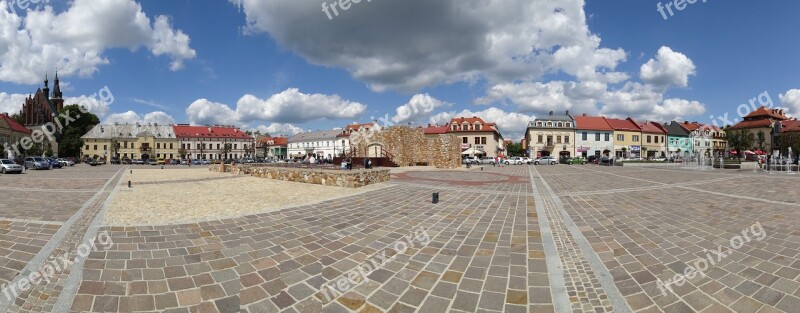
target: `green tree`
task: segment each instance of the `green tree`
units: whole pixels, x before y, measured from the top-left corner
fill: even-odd
[[[506,146],[507,152],[509,156],[522,156],[523,152],[521,144],[517,143],[512,143]]]
[[[11,118],[21,125],[25,125],[25,121],[22,116],[18,113],[15,113],[11,115]]]
[[[111,157],[115,158],[119,158],[120,143],[115,139],[112,139],[111,144]]]
[[[222,151],[223,159],[223,160],[228,158],[228,154],[231,150],[231,144],[225,143],[224,142]]]
[[[185,148],[184,149],[183,147],[178,149],[178,154],[179,154],[181,159],[185,159],[186,157],[187,152]]]
[[[764,149],[765,138],[765,134],[763,130],[760,130],[757,134],[757,140],[759,149],[762,150]]]
[[[728,143],[729,147],[733,150],[737,152],[737,157],[741,158],[743,150],[745,150],[749,147],[752,147],[755,140],[754,134],[749,131],[745,129],[733,130],[726,128],[725,137]]]
[[[62,137],[59,146],[59,156],[64,157],[77,157],[81,156],[81,149],[84,143],[81,137],[90,131],[96,125],[100,123],[99,117],[91,113],[84,113],[78,104],[73,104],[62,107],[57,117],[62,128],[61,131]]]
[[[788,149],[791,148],[792,150],[792,158],[797,160],[797,156],[800,151],[800,132],[795,131],[791,132],[786,132],[781,134],[780,143],[780,149],[788,154]]]

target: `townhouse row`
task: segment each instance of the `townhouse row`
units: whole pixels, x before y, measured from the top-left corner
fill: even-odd
[[[555,114],[551,111],[548,115],[540,117],[529,123],[523,142],[523,148],[531,157],[552,156],[582,157],[597,156],[607,156],[620,159],[626,158],[683,157],[695,154],[716,155],[725,151],[727,147],[724,131],[719,127],[692,122],[677,122],[661,123],[650,121],[637,121],[631,118],[621,119],[585,115],[574,116],[568,111],[564,114]]]

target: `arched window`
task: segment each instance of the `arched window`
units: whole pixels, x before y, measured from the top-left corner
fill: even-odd
[[[543,126],[542,122],[536,122],[536,126],[538,127],[542,127]]]
[[[569,122],[567,122],[565,127],[570,128],[571,128],[571,123]]]
[[[559,122],[555,125],[559,128],[563,127],[561,122]]]
[[[547,127],[552,127],[552,122],[547,122]]]

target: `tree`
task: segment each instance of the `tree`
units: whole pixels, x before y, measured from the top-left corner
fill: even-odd
[[[749,131],[745,129],[731,130],[726,128],[725,137],[727,141],[729,146],[733,150],[737,152],[737,157],[741,159],[742,151],[752,146],[755,140],[755,136]]]
[[[120,143],[115,139],[112,139],[111,144],[111,153],[112,157],[117,158],[119,158]]]
[[[231,150],[231,145],[227,143],[225,143],[224,142],[222,151],[223,157],[223,159],[227,159],[228,158],[228,154]]]
[[[764,150],[765,134],[763,131],[763,130],[759,130],[757,134],[757,140],[759,147],[760,150]]]
[[[185,159],[186,157],[187,152],[185,148],[182,147],[178,149],[178,154],[179,154],[181,159]]]
[[[517,143],[511,143],[506,146],[507,152],[509,156],[522,156],[523,154],[523,150],[521,144]]]
[[[622,147],[621,149],[623,153],[623,158],[627,157],[627,152],[626,154],[627,149],[626,147]]]
[[[11,118],[15,121],[21,125],[25,125],[25,121],[22,116],[19,113],[15,113],[11,115]]]
[[[800,150],[800,132],[794,131],[790,132],[785,132],[781,134],[780,143],[780,149],[788,154],[789,147],[792,149],[792,158],[797,159],[797,155]]]
[[[61,129],[62,138],[59,144],[59,157],[74,156],[76,157],[81,155],[81,149],[84,143],[81,137],[90,131],[96,125],[100,123],[99,117],[91,113],[84,113],[78,104],[71,104],[63,107],[57,116],[58,121],[63,129]]]

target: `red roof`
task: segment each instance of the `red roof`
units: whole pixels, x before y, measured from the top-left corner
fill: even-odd
[[[22,125],[18,123],[6,113],[3,114],[0,114],[0,118],[4,119],[11,129],[14,131],[27,134],[31,134],[33,132]]]
[[[220,138],[243,139],[253,139],[253,137],[235,127],[223,126],[200,126],[178,125],[173,125],[174,131],[177,138]]]
[[[261,143],[266,143],[270,141],[273,141],[273,145],[277,146],[281,146],[288,145],[288,138],[286,137],[265,137],[258,141]]]
[[[369,129],[373,127],[375,125],[372,123],[367,123],[363,124],[351,124],[346,126],[345,129],[346,130],[352,130],[357,131],[363,128]]]
[[[651,133],[662,134],[666,134],[666,130],[660,125],[654,122],[650,122],[646,121],[638,124],[641,129],[643,133]]]
[[[770,128],[773,122],[769,119],[759,119],[757,120],[749,120],[740,122],[730,128],[733,129],[739,129],[760,128]]]
[[[745,119],[756,118],[772,118],[780,120],[786,120],[790,119],[783,113],[785,112],[781,109],[770,109],[763,106],[745,116]]]
[[[782,126],[782,132],[800,132],[800,121],[796,120],[787,120],[781,122]]]
[[[632,119],[626,119],[624,120],[620,119],[604,118],[608,124],[612,127],[613,130],[620,131],[641,131],[641,129],[634,123]]]
[[[447,125],[441,126],[433,126],[429,125],[428,127],[424,128],[424,134],[444,134],[448,131],[448,127]]]
[[[614,129],[611,126],[604,117],[588,116],[585,114],[582,116],[578,116],[574,117],[576,129],[581,130],[606,130],[610,131]]]

